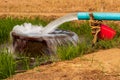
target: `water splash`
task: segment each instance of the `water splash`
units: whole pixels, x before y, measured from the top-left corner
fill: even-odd
[[[58,30],[57,31],[57,27],[65,22],[71,21],[74,20],[78,20],[77,15],[77,13],[71,13],[73,14],[69,14],[54,21],[53,21],[50,23],[45,27],[41,26],[33,25],[30,23],[25,23],[22,25],[16,25],[11,32],[11,36],[14,38],[14,36],[18,36],[18,40],[17,38],[13,39],[13,43],[14,43],[13,45],[14,51],[19,50],[17,51],[22,52],[22,51],[27,45],[30,38],[30,40],[32,39],[36,40],[42,42],[40,41],[45,41],[47,45],[47,48],[46,49],[48,48],[49,50],[49,53],[53,53],[51,52],[55,53],[57,46],[62,45],[68,44],[71,43],[74,45],[78,45],[77,44],[79,40],[79,39],[76,33],[70,31]],[[48,51],[48,50],[44,50],[44,51]],[[36,49],[35,51],[37,51]],[[29,40],[26,40],[27,39]],[[33,52],[34,54],[34,51]]]
[[[22,53],[20,52],[24,52],[25,49],[28,49],[28,50],[27,54],[28,53],[34,54],[36,50],[37,51],[39,51],[36,53],[42,54],[38,52],[48,53],[46,54],[51,54],[56,53],[57,47],[62,45],[66,45],[72,43],[73,45],[77,45],[77,44],[79,40],[79,39],[76,33],[70,31],[58,30],[58,29],[51,33],[47,34],[42,34],[44,35],[37,33],[29,33],[31,32],[27,33],[19,33],[23,31],[16,32],[15,28],[13,33],[12,31],[11,34],[13,38],[13,52],[16,51]],[[37,41],[38,43],[35,42]],[[30,53],[29,51],[30,49]],[[29,46],[29,49],[28,48]],[[36,48],[33,48],[34,47]]]
[[[76,20],[78,20],[77,15],[77,13],[72,13],[70,14],[69,14],[60,18],[57,19],[53,21],[46,26],[45,27],[42,31],[42,34],[47,34],[53,32],[57,27],[65,22]]]
[[[43,28],[43,26],[33,25],[30,23],[25,23],[22,25],[18,25],[14,26],[13,30],[11,31],[13,32],[17,32],[19,34],[29,34],[27,35],[32,34],[41,34],[41,32]]]
[[[49,40],[51,40],[47,42],[52,43],[54,42],[54,45],[55,43],[60,45],[65,43],[70,42],[75,45],[76,45],[76,44],[78,41],[78,37],[76,33],[68,31],[62,30],[57,29],[52,32],[48,34],[42,34],[43,28],[44,30],[43,26],[32,25],[31,23],[25,23],[22,25],[16,25],[11,32],[11,37],[12,39],[12,34],[15,34],[19,36],[28,37],[37,38],[41,38],[45,40],[45,41]],[[63,37],[65,38],[62,38]]]

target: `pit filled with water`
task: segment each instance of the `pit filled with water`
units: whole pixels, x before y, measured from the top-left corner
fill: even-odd
[[[14,52],[18,53],[22,53],[29,56],[36,56],[45,54],[49,55],[51,54],[55,54],[58,46],[62,45],[66,45],[71,44],[77,45],[78,41],[78,37],[76,33],[69,31],[57,29],[54,31],[50,33],[46,34],[41,34],[38,30],[38,32],[34,30],[34,29],[39,30],[40,28],[40,26],[37,26],[37,27],[30,24],[29,24],[25,23],[24,26],[21,27],[22,26],[18,26],[20,27],[19,30],[17,31],[18,30],[14,28],[12,32],[11,31],[11,35],[13,40],[13,46]],[[27,26],[31,25],[30,30],[28,29],[27,31],[26,27],[29,27]],[[24,28],[23,30],[21,29],[20,28],[24,27],[22,28]],[[33,30],[35,31],[33,33],[32,29]],[[25,30],[26,28],[26,31],[23,31]]]

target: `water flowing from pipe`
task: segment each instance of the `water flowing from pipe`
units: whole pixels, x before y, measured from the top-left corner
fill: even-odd
[[[71,13],[67,15],[57,19],[53,21],[43,28],[43,29],[41,34],[47,34],[52,32],[58,27],[60,27],[58,26],[64,23],[69,21],[78,20],[77,13]]]

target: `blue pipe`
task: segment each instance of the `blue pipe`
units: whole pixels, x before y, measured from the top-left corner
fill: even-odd
[[[77,14],[78,20],[89,20],[90,18],[89,13],[87,12],[80,12]]]
[[[106,12],[108,13],[102,12],[94,12],[92,13],[95,20],[116,20],[117,21],[118,20],[119,22],[120,18],[120,13],[110,13]],[[80,12],[77,14],[78,20],[89,20],[90,18],[90,13],[88,12]]]

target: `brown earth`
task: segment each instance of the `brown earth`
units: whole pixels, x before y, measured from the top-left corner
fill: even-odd
[[[92,53],[87,55],[82,56],[84,57],[73,59],[75,60],[61,62],[57,62],[50,64],[42,66],[37,67],[32,70],[26,71],[28,72],[18,74],[14,76],[10,79],[8,80],[120,80],[120,49],[116,48],[112,48],[114,49],[105,50],[101,50],[97,52]]]
[[[120,0],[91,0],[87,1],[89,0],[50,0],[52,1],[48,0],[0,0],[0,16],[3,17],[9,16],[18,17],[30,17],[41,16],[46,17],[44,16],[51,17],[62,16],[68,13],[74,12],[85,11],[93,11],[104,12],[102,11],[107,12],[120,12],[120,4],[119,6]]]
[[[97,52],[91,53],[93,54],[84,55],[83,57],[74,59],[74,60],[60,62],[56,62],[51,64],[46,65],[37,67],[32,70],[26,71],[28,72],[18,74],[10,78],[9,80],[120,80],[120,49],[116,48],[112,49],[106,50],[101,50]],[[120,0],[77,0],[0,0],[0,17],[2,18],[11,16],[14,17],[23,18],[21,17],[35,18],[36,16],[39,17],[44,17],[42,18],[51,17],[49,18],[59,17],[69,13],[83,11],[96,12],[120,12]]]

